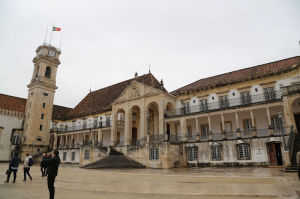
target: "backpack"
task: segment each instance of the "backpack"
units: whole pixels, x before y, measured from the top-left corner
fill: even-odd
[[[29,158],[28,166],[32,166],[33,164],[33,159],[31,158]]]

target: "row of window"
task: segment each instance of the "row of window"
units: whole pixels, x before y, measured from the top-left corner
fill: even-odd
[[[276,94],[274,88],[275,87],[266,87],[268,88],[264,88],[264,99],[268,101],[276,99]],[[240,101],[241,105],[251,104],[251,99],[250,92],[248,91],[246,92],[241,92],[240,95]],[[228,95],[223,95],[225,96],[219,96],[219,104],[220,108],[225,108],[229,106],[229,102]],[[203,99],[198,101],[201,108],[201,111],[207,111],[208,109],[208,101],[207,99]],[[189,112],[190,104],[191,103],[187,102],[183,104],[183,106],[186,112]],[[215,101],[215,97],[213,95],[210,100]],[[237,94],[233,93],[232,94],[233,97]],[[193,100],[193,104],[194,103],[197,101]],[[257,90],[256,91],[257,93]]]
[[[277,115],[275,115],[271,117],[271,126],[275,129],[282,129],[283,127],[282,118],[281,118]],[[247,131],[252,129],[252,124],[251,119],[244,119],[243,122],[243,130]],[[209,127],[208,124],[201,124],[200,127],[200,131],[201,135],[206,136],[207,136],[209,131]],[[232,126],[232,122],[230,121],[224,121],[225,125],[224,130],[228,132],[232,132],[233,130]],[[188,126],[187,129],[188,136],[192,136],[192,127],[190,126]],[[220,125],[223,130],[222,124],[221,122]]]
[[[63,152],[63,156],[62,157],[63,161],[66,161],[67,157],[67,152]],[[72,152],[71,155],[71,161],[75,161],[75,152]],[[88,150],[87,150],[85,151],[90,151]],[[89,157],[88,158],[89,160]]]
[[[251,158],[250,145],[246,144],[238,144],[236,148],[237,150],[237,159],[240,160],[250,160]],[[222,153],[222,145],[218,145],[216,146],[212,146],[211,149],[211,157],[212,161],[218,161],[223,160]],[[198,147],[191,147],[187,148],[187,158],[189,161],[198,160]]]

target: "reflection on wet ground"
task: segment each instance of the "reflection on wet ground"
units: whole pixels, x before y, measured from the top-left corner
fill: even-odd
[[[229,198],[233,199],[240,198],[297,198],[296,191],[300,191],[298,178],[296,173],[285,173],[282,168],[255,168],[251,167],[239,168],[223,168],[219,167],[215,168],[185,168],[164,170],[160,169],[141,169],[95,170],[81,169],[76,166],[70,165],[62,165],[59,171],[59,175],[56,180],[57,198],[65,198],[69,197],[73,199],[86,198],[109,199],[128,198],[132,199],[157,198],[187,198],[191,199],[196,198],[205,198],[209,199],[214,198]],[[13,198],[17,199],[30,198],[48,198],[48,192],[45,178],[40,177],[39,167],[32,167],[33,182],[22,182],[22,168],[20,169],[16,184],[4,184],[4,173],[8,165],[2,163],[0,166],[0,175],[1,179],[0,186],[0,199],[5,198]]]

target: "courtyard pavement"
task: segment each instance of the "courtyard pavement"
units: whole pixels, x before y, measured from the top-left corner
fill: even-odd
[[[56,189],[56,199],[142,199],[165,199],[169,198],[176,199],[237,199],[241,198],[245,199],[252,198],[268,199],[281,198],[298,198],[297,191],[300,192],[300,184],[298,178],[297,173],[284,173],[281,168],[206,168],[172,169],[168,170],[156,169],[113,170],[95,170],[81,169],[76,166],[66,165],[61,165],[59,169],[59,173],[55,183]],[[8,163],[0,163],[0,199],[45,199],[49,198],[46,179],[42,177],[38,166],[33,166],[31,170],[33,181],[23,182],[23,167],[19,170],[16,183],[4,184],[5,177],[5,172],[8,166]]]

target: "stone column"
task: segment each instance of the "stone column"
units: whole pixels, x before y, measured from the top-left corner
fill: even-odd
[[[200,133],[199,120],[199,118],[195,118],[196,128],[196,134],[199,135]]]
[[[57,133],[54,133],[54,138],[53,149],[56,149],[57,147]]]
[[[269,107],[266,107],[267,119],[269,127],[270,129],[271,125],[271,119]]]
[[[256,127],[255,123],[253,110],[250,110],[251,124],[252,128],[255,128]]]
[[[130,145],[130,125],[131,127],[130,122],[130,118],[129,111],[128,108],[125,112],[124,131],[124,145],[126,146]]]
[[[235,112],[235,116],[236,124],[237,131],[240,130],[239,123],[239,121],[238,112]]]
[[[70,145],[71,147],[75,147],[73,146],[74,134],[71,135],[71,140]],[[74,142],[74,144],[75,144],[75,143]]]
[[[113,146],[115,145],[116,141],[117,125],[117,121],[116,114],[114,113],[112,113],[112,118],[111,133],[111,141],[110,145]]]
[[[63,142],[63,136],[60,136],[60,140],[59,147],[61,147]]]
[[[224,132],[225,130],[225,126],[224,115],[222,112],[221,116],[221,120],[222,126],[221,132]]]
[[[158,107],[159,109],[159,134],[161,135],[165,133],[164,130],[164,105],[162,99],[159,103]]]
[[[187,141],[187,127],[186,120],[185,118],[181,118],[180,121],[180,131],[181,129],[180,136],[183,138],[180,140],[184,141]]]
[[[293,115],[292,110],[291,112],[291,108],[288,101],[288,97],[287,96],[283,96],[283,111],[286,127],[291,127],[293,124],[294,128],[295,126],[292,115]],[[288,131],[287,133],[289,133]]]
[[[146,113],[144,105],[144,104],[143,102],[140,106],[140,123],[138,139],[144,138],[145,136],[145,129]]]

